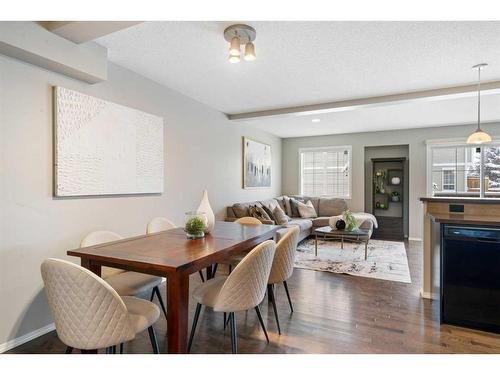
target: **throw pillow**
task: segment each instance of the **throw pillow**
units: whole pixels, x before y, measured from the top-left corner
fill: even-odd
[[[290,202],[291,214],[292,217],[301,217],[299,212],[298,209],[298,204],[300,201],[294,198],[290,198]]]
[[[249,209],[250,215],[258,219],[262,222],[263,222],[266,220],[271,220],[267,214],[266,211],[263,210],[263,208],[256,205],[249,207]]]
[[[266,206],[267,205],[262,205],[263,210],[266,212],[270,219],[271,220],[276,222],[276,220],[273,214],[273,212],[271,208]]]
[[[289,218],[281,208],[282,207],[278,206],[273,210],[273,213],[275,218],[275,222],[279,225],[284,225],[288,223],[289,219]]]
[[[284,209],[285,212],[289,217],[292,216],[292,211],[290,201],[291,200],[288,196],[285,196],[283,197]]]
[[[310,200],[305,204],[301,202],[298,202],[298,209],[301,218],[316,218],[317,216],[315,209],[311,201]]]

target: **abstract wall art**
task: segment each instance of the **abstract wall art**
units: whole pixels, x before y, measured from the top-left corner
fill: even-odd
[[[245,137],[243,139],[243,188],[247,189],[258,188],[267,188],[271,187],[271,146],[263,143],[252,140]]]
[[[59,197],[162,193],[164,182],[164,147],[163,118],[107,101],[72,90],[54,86],[54,195]]]

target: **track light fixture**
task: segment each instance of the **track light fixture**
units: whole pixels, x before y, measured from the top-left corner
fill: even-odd
[[[236,63],[240,62],[240,58],[241,54],[240,46],[245,45],[244,58],[247,61],[252,61],[256,60],[255,47],[253,43],[256,37],[256,33],[255,29],[250,26],[242,24],[236,24],[231,26],[230,26],[224,30],[224,37],[226,41],[230,43],[228,61],[232,63]]]

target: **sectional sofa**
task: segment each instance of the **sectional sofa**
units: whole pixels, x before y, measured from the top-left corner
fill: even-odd
[[[348,208],[347,203],[344,199],[324,197],[313,197],[294,195],[289,196],[282,196],[262,201],[257,201],[240,203],[236,203],[231,206],[227,207],[227,212],[226,221],[234,221],[240,217],[249,216],[249,206],[265,206],[273,210],[278,204],[291,219],[285,227],[298,226],[300,230],[299,241],[303,240],[313,233],[315,228],[321,227],[329,225],[329,218],[332,216],[340,215]],[[318,216],[317,218],[307,219],[299,217],[291,211],[289,205],[287,208],[286,199],[293,198],[303,202],[311,201],[315,209]],[[371,235],[373,231],[373,221],[367,220],[360,225],[360,228],[369,230]],[[267,224],[275,224],[272,221]]]

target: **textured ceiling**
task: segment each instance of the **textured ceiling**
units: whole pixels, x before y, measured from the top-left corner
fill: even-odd
[[[246,22],[257,29],[256,50],[258,58],[255,62],[228,63],[226,59],[228,45],[221,34],[229,22],[146,22],[96,40],[99,44],[108,47],[110,60],[225,113],[236,113],[349,99],[474,83],[477,74],[469,68],[473,65],[483,61],[491,64],[482,76],[488,81],[500,80],[500,22]],[[250,122],[272,133],[285,137],[312,132],[320,134],[371,130],[375,128],[414,127],[458,122],[465,123],[465,118],[474,121],[474,99],[461,99],[426,103],[402,104],[321,115],[323,120],[312,127],[309,117],[268,119],[257,120]]]

